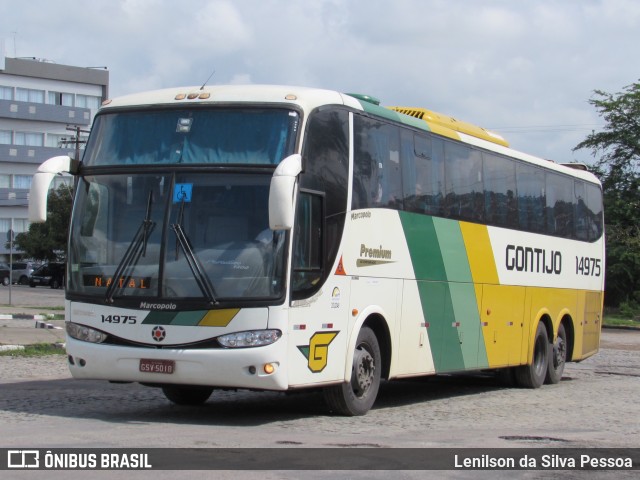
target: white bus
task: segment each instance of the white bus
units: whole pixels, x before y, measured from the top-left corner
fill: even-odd
[[[560,381],[565,362],[582,360],[599,350],[604,273],[602,188],[593,174],[513,151],[499,135],[421,108],[381,107],[373,97],[290,86],[216,86],[147,92],[105,102],[97,116],[81,163],[60,156],[43,163],[32,184],[30,211],[32,222],[46,218],[46,193],[53,176],[67,170],[77,178],[69,238],[66,307],[68,365],[74,377],[160,386],[168,399],[179,404],[203,404],[217,387],[281,391],[320,387],[332,412],[360,416],[373,406],[382,379],[490,369],[504,373],[518,385],[533,388]]]

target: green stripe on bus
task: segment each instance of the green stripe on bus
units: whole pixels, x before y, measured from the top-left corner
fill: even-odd
[[[439,280],[444,281],[447,279],[446,272],[434,224],[432,217],[400,211],[399,213],[412,262],[416,279],[421,280]]]
[[[190,311],[180,312],[172,323],[172,325],[192,326],[196,326],[209,311]]]
[[[436,372],[443,372],[488,367],[488,360],[481,327],[481,323],[477,307],[476,294],[467,255],[460,252],[466,252],[460,227],[457,221],[431,217],[422,215],[399,212],[416,277],[425,321],[429,323],[428,334]]]
[[[160,312],[152,311],[147,316],[142,323],[144,324],[163,325],[170,325],[174,319],[178,314],[174,312]]]
[[[361,100],[359,101],[364,111],[386,119],[412,126],[421,130],[431,131],[428,125],[425,121],[409,116],[409,115],[399,113],[388,108],[379,106],[372,103]]]

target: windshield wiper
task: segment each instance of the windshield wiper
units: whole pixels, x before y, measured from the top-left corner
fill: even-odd
[[[183,230],[182,225],[184,214],[184,206],[185,202],[183,197],[177,223],[170,225],[176,235],[177,241],[181,248],[198,286],[203,294],[209,301],[211,305],[218,305],[214,288],[200,261],[191,247],[187,237]],[[176,260],[179,252],[176,248]]]
[[[148,239],[154,228],[156,223],[151,220],[151,209],[153,201],[153,192],[149,191],[147,206],[145,216],[141,224],[129,245],[124,255],[118,265],[114,273],[111,284],[108,286],[105,297],[105,301],[109,303],[113,303],[113,297],[117,288],[121,285],[127,285],[131,277],[132,268],[138,263],[140,257],[146,256],[146,251]],[[120,279],[127,268],[131,268],[130,273],[120,283]]]

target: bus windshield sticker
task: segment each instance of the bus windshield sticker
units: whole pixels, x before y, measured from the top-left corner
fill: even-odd
[[[179,118],[176,130],[177,133],[189,133],[192,125],[193,119],[194,118]]]
[[[189,183],[180,183],[175,185],[174,193],[173,198],[173,203],[186,202],[191,202],[193,184]]]

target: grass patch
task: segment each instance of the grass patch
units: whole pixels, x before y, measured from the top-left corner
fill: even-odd
[[[640,327],[640,322],[631,318],[619,314],[611,313],[607,313],[604,315],[603,324],[606,326],[621,326]]]
[[[31,357],[51,355],[66,355],[65,349],[59,346],[43,343],[41,344],[29,345],[22,349],[18,350],[0,351],[0,356],[21,357]]]

